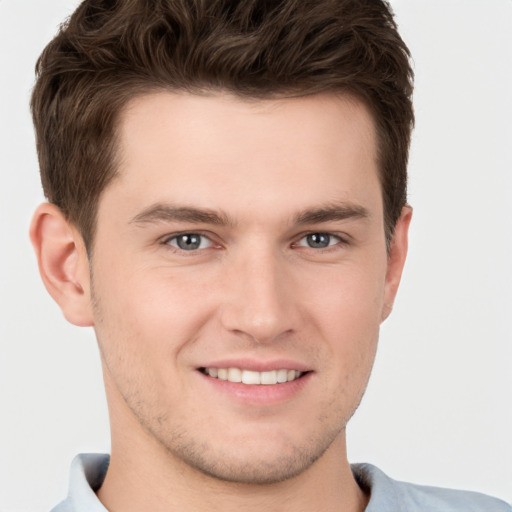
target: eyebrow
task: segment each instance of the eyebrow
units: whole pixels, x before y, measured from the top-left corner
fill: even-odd
[[[333,221],[341,221],[351,219],[365,219],[370,216],[369,212],[365,207],[356,204],[342,202],[344,203],[335,203],[317,208],[307,209],[297,214],[294,219],[294,223],[297,225],[314,224]]]
[[[225,213],[207,209],[202,209],[191,207],[175,205],[170,205],[161,203],[157,203],[148,207],[134,217],[129,223],[142,224],[157,222],[168,222],[177,221],[193,223],[200,223],[216,225],[232,225],[235,223]]]
[[[131,219],[130,223],[137,224],[143,224],[159,222],[184,222],[200,224],[208,224],[222,226],[232,226],[236,224],[227,214],[221,211],[161,203],[157,203],[148,207]],[[332,221],[339,221],[351,219],[363,219],[369,217],[369,212],[365,207],[355,204],[342,202],[344,203],[335,203],[323,206],[306,209],[296,214],[293,218],[292,224],[297,225],[301,225],[322,223]]]

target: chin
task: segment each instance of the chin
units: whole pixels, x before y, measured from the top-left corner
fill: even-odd
[[[208,476],[222,481],[242,484],[265,485],[273,484],[291,479],[299,475],[312,465],[323,453],[305,453],[297,449],[294,453],[286,455],[278,454],[271,458],[261,459],[249,458],[241,460],[239,456],[224,455],[222,459],[214,459],[203,454],[188,454],[188,458],[181,457],[184,462],[194,469]]]
[[[233,442],[221,448],[205,443],[198,443],[180,436],[180,442],[167,447],[168,452],[191,469],[221,481],[243,484],[266,485],[282,482],[298,476],[312,466],[332,445],[340,433],[340,428],[328,432],[324,431],[322,436],[312,436],[307,441],[301,442],[281,439],[272,441],[262,433],[259,438],[242,442]]]

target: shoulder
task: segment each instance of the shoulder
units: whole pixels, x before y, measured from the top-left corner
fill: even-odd
[[[512,507],[499,499],[482,494],[474,492],[419,485],[393,480],[376,467],[369,464],[353,464],[352,469],[355,477],[361,487],[366,489],[372,494],[366,512],[512,512]]]

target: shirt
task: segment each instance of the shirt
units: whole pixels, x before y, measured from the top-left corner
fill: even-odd
[[[370,464],[353,464],[351,467],[356,480],[362,489],[370,494],[370,500],[365,512],[512,512],[512,507],[501,500],[482,494],[473,492],[417,485],[393,480],[378,468]],[[74,459],[71,466],[68,497],[50,512],[108,512],[96,496],[95,491],[99,489],[105,477],[110,460],[108,455],[100,454],[81,454]]]

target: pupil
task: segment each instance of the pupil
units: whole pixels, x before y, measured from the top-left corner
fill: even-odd
[[[331,237],[327,234],[323,233],[314,233],[316,234],[312,234],[308,235],[308,245],[313,248],[324,248],[329,246],[330,238]]]
[[[184,250],[192,250],[197,249],[200,245],[200,236],[193,234],[186,234],[180,236],[177,241],[179,247]]]

